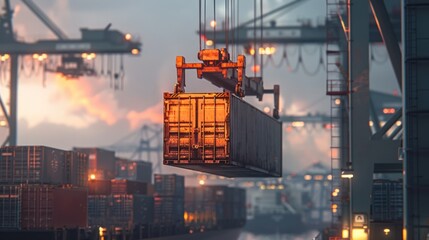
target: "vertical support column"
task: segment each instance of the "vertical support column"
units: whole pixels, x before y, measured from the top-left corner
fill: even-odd
[[[411,240],[427,239],[429,232],[429,171],[429,90],[429,85],[428,81],[429,69],[429,54],[428,41],[429,29],[427,26],[429,19],[429,0],[402,0],[403,20],[403,62],[404,66],[403,73],[403,112],[404,132],[403,136],[404,158],[404,227],[406,231],[404,233],[404,239]]]
[[[359,213],[364,214],[368,217],[370,213],[370,194],[372,189],[373,161],[370,151],[370,130],[368,122],[369,120],[369,32],[369,19],[368,15],[369,9],[369,2],[360,0],[349,0],[349,31],[350,31],[348,48],[349,52],[349,78],[350,126],[350,153],[351,167],[354,172],[353,178],[349,179],[351,182],[351,214]],[[369,229],[355,229],[360,232],[359,237],[352,233],[356,230],[351,231],[351,239],[368,239],[368,235],[364,233]]]
[[[11,64],[10,85],[10,109],[9,114],[10,118],[9,127],[9,146],[13,146],[17,145],[17,106],[18,72],[18,55],[14,54],[11,54]]]

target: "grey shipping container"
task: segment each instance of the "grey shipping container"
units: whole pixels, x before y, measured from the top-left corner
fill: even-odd
[[[111,198],[111,196],[109,195],[88,195],[88,225],[91,226],[106,226],[110,223],[110,219],[108,218],[109,214],[109,206]]]
[[[155,192],[154,194],[158,196],[182,196],[183,198],[184,192],[184,177],[176,174],[156,174],[155,173],[154,178],[155,183],[154,184]]]
[[[27,183],[38,183],[61,184],[66,183],[65,174],[66,176],[65,157],[65,153],[66,151],[43,146],[10,146],[0,148],[0,183],[12,184]]]
[[[0,230],[5,230],[20,229],[20,216],[21,212],[20,189],[21,189],[19,185],[0,185]]]
[[[152,181],[152,164],[151,162],[141,161],[132,161],[127,159],[117,158],[116,159],[116,168],[115,166],[116,172],[116,177],[121,178],[138,181],[151,183]]]
[[[76,147],[72,149],[77,152],[84,153],[88,155],[88,173],[92,178],[109,180],[115,178],[115,152],[107,150],[98,148],[84,148]]]
[[[403,217],[403,185],[402,181],[395,181],[379,179],[378,180],[374,180],[373,185],[371,199],[371,219],[375,221],[400,221]]]
[[[184,224],[184,200],[183,196],[154,196],[154,224],[160,224],[175,225],[179,226]]]
[[[271,117],[237,97],[229,93],[182,93],[178,94],[164,93],[164,164],[229,177],[280,177],[282,173],[282,126],[280,122]]]
[[[65,154],[66,176],[65,174],[66,182],[66,183],[71,184],[77,186],[87,186],[88,180],[88,155],[81,153],[73,151],[66,151]]]
[[[131,230],[135,225],[144,224],[149,224],[153,222],[154,201],[152,196],[149,196],[137,194],[122,194],[116,195],[112,195],[112,201],[109,219],[110,219],[112,225],[118,227],[125,227]]]

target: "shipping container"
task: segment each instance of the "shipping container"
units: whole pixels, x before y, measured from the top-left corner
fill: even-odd
[[[174,225],[179,226],[184,224],[184,201],[183,196],[179,197],[175,196],[154,196],[154,224],[159,224]]]
[[[152,196],[154,191],[154,188],[152,184],[145,182],[134,181],[126,179],[112,179],[111,182],[111,193],[114,194],[139,194]]]
[[[121,178],[138,181],[152,183],[152,164],[151,162],[141,161],[133,161],[125,159],[120,158],[116,158],[116,177]]]
[[[92,227],[99,226],[106,226],[110,223],[109,214],[109,208],[111,199],[111,195],[88,195],[88,225]]]
[[[403,181],[395,181],[379,179],[378,180],[374,180],[373,185],[371,199],[371,219],[375,221],[400,221],[403,216]]]
[[[154,206],[154,201],[152,196],[149,196],[137,194],[116,194],[112,196],[112,201],[109,219],[111,223],[110,224],[116,227],[122,227],[128,229],[133,229],[135,225],[145,224],[149,224],[153,222]]]
[[[88,155],[81,153],[73,151],[66,151],[65,154],[65,158],[66,172],[65,179],[67,184],[71,184],[77,186],[87,186],[88,178]]]
[[[229,177],[282,177],[282,127],[280,122],[232,94],[226,93],[182,93],[178,94],[164,93],[164,164]]]
[[[0,230],[5,230],[20,229],[20,216],[21,212],[20,193],[20,185],[0,185]]]
[[[90,179],[93,178],[97,179],[110,180],[115,177],[115,152],[107,150],[98,148],[86,148],[76,147],[72,149],[77,152],[84,153],[88,155],[88,174]]]
[[[173,174],[156,174],[155,173],[154,178],[155,195],[160,196],[182,196],[183,198],[184,192],[184,177],[179,175]]]
[[[186,187],[185,192],[185,212],[184,214],[185,226],[194,230],[209,229],[217,229],[237,227],[243,227],[246,221],[246,207],[245,190],[240,188],[233,188],[225,186],[200,186],[198,187]]]
[[[9,146],[0,148],[0,183],[10,184],[31,183],[65,184],[66,182],[65,151],[53,148],[42,146]]]
[[[88,183],[88,194],[91,195],[107,195],[111,194],[111,180],[89,180]]]
[[[50,185],[22,185],[20,198],[21,204],[21,229],[26,230],[46,230],[67,227],[65,228],[87,227],[87,191],[85,188],[57,187]]]

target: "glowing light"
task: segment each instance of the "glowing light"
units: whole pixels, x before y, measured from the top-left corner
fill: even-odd
[[[39,54],[33,54],[32,58],[33,56],[33,59],[38,59],[39,58]]]
[[[327,177],[327,180],[331,181],[332,179],[332,175],[330,173]]]
[[[0,59],[2,62],[7,61],[10,57],[10,55],[8,54],[3,54],[5,55],[0,55]]]
[[[130,41],[132,39],[132,35],[128,33],[126,34],[125,34],[124,38],[126,39],[124,40]]]
[[[81,56],[82,58],[86,59],[88,56],[88,54],[86,53],[82,53]]]
[[[91,174],[90,177],[91,180],[95,180],[96,177],[95,174]]]
[[[342,232],[342,238],[349,238],[349,230],[347,229],[343,229]]]
[[[354,173],[350,172],[343,171],[341,174],[341,178],[346,178],[350,179],[353,178],[353,174]]]
[[[334,101],[335,105],[340,105],[341,103],[341,99],[340,98],[336,98]]]
[[[396,109],[394,108],[383,108],[383,113],[386,114],[394,114],[396,111]]]
[[[206,184],[205,183],[205,182],[202,178],[200,181],[199,179],[199,184],[202,185]]]
[[[215,43],[211,40],[206,40],[206,44],[207,46],[211,46]]]
[[[304,127],[305,126],[305,122],[301,121],[295,121],[291,123],[292,127],[297,127],[295,128]]]
[[[332,196],[335,197],[339,196],[338,195],[338,192],[334,192],[336,191],[332,192]]]
[[[336,204],[332,204],[332,209],[337,209],[338,207],[338,205]]]
[[[210,22],[210,26],[213,28],[215,28],[217,24],[215,20],[213,20]]]
[[[304,179],[308,181],[312,179],[312,176],[310,175],[306,175],[305,174]]]
[[[389,228],[385,228],[383,231],[385,235],[389,235],[390,231],[390,229]]]
[[[402,124],[402,122],[400,121],[396,121],[395,125],[396,123],[396,126],[401,126]]]
[[[314,179],[317,181],[319,181],[323,180],[324,176],[323,178],[323,175],[316,175],[315,177],[314,175]]]
[[[337,211],[336,207],[335,209],[332,209],[333,214],[334,213],[338,212]]]
[[[251,48],[249,51],[250,55],[255,55],[255,49]]]
[[[374,124],[373,121],[369,121],[369,123],[368,123],[371,128]]]
[[[268,107],[264,107],[263,111],[266,113],[269,113],[270,112],[270,108]]]
[[[184,214],[184,220],[187,221],[188,219],[188,212],[185,211]]]
[[[368,239],[368,235],[365,231],[365,229],[361,228],[353,228],[352,233],[353,240],[354,239],[358,240],[363,239]]]
[[[338,192],[340,191],[339,188],[335,188],[334,191],[335,192],[339,193]]]
[[[0,127],[4,127],[7,126],[7,122],[5,120],[1,120],[0,123]]]
[[[284,186],[282,185],[278,185],[278,189],[282,190],[283,188],[284,190]]]
[[[131,52],[134,56],[135,55],[139,54],[139,49],[138,49],[135,48],[131,50]]]
[[[258,65],[253,65],[251,69],[253,73],[254,72],[255,73],[260,71],[260,66]]]

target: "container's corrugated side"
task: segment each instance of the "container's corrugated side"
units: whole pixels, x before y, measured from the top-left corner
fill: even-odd
[[[231,133],[230,134],[231,160],[236,164],[252,168],[253,167],[271,174],[275,176],[282,176],[282,128],[281,123],[240,99],[231,95],[230,112],[229,117]]]

